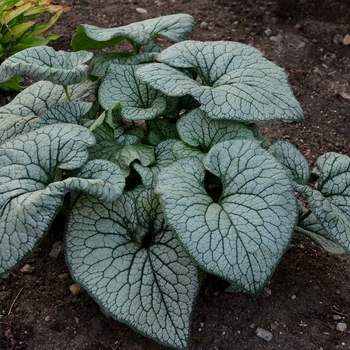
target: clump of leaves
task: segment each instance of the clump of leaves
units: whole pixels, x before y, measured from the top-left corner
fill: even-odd
[[[8,0],[0,2],[0,64],[7,58],[20,51],[32,47],[46,45],[52,40],[58,39],[61,35],[52,34],[42,37],[41,35],[53,26],[62,13],[69,10],[68,6],[51,5],[51,0]],[[1,89],[21,90],[20,81],[18,77],[4,83],[0,84]],[[45,13],[49,13],[51,17],[47,23],[38,23],[36,19]]]
[[[76,52],[57,52],[48,47],[30,48],[11,57],[0,66],[0,81],[4,82],[18,75],[28,75],[40,80],[19,94],[10,104],[0,108],[0,274],[10,271],[35,250],[48,232],[56,215],[62,208],[69,212],[65,235],[65,257],[72,276],[114,318],[129,325],[144,335],[173,348],[184,349],[188,347],[191,317],[197,294],[206,272],[217,276],[230,283],[229,291],[241,290],[255,297],[272,276],[295,231],[305,234],[330,252],[340,254],[350,251],[350,157],[330,152],[319,158],[311,174],[306,160],[296,147],[285,141],[270,142],[259,133],[256,123],[273,120],[303,121],[302,110],[294,96],[284,70],[266,59],[257,49],[240,43],[224,41],[210,42],[186,41],[193,27],[193,17],[181,14],[152,19],[118,28],[103,29],[81,24],[71,42]],[[93,56],[87,51],[116,45],[123,40],[130,41],[135,53],[112,53]],[[164,50],[151,41],[159,34],[177,42]],[[309,199],[304,205],[297,198],[300,193]],[[86,64],[91,59],[91,76]]]

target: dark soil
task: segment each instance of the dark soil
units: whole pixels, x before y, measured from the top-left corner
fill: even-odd
[[[321,154],[332,151],[350,155],[350,101],[347,97],[350,92],[350,45],[344,45],[335,39],[350,33],[350,0],[283,0],[277,1],[185,0],[98,0],[62,1],[56,3],[71,5],[71,11],[63,15],[53,30],[57,33],[63,33],[64,37],[52,45],[57,49],[69,50],[71,38],[80,22],[104,27],[116,27],[149,18],[176,13],[189,13],[195,17],[195,27],[191,40],[225,40],[238,41],[259,48],[270,59],[286,69],[295,94],[305,113],[304,124],[279,122],[262,124],[261,132],[272,139],[287,139],[298,147],[312,165]],[[335,328],[338,322],[347,323],[350,330],[350,255],[335,256],[328,254],[306,238],[296,235],[272,279],[256,300],[243,293],[224,293],[219,282],[212,278],[202,289],[194,312],[190,350],[273,349],[295,350],[302,349],[315,350],[350,349],[350,331],[340,332]],[[10,274],[0,279],[0,349],[13,349],[43,350],[88,349],[163,350],[167,348],[139,335],[130,328],[105,316],[96,303],[83,291],[74,296],[69,287],[74,283],[70,277],[61,252],[56,259],[50,256],[53,244],[62,240],[62,222],[57,218],[53,230],[36,253]],[[271,332],[274,338],[269,343],[255,335],[257,326]],[[26,263],[31,265],[26,273],[20,271]],[[137,8],[148,10],[145,14],[138,13]]]

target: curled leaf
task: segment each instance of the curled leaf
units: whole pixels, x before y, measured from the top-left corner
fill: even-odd
[[[84,64],[87,61],[92,58],[93,54],[92,53],[83,51],[79,52],[72,52],[56,51],[52,48],[47,46],[41,46],[27,49],[19,52],[9,58],[2,63],[0,67],[0,82],[4,82],[12,78],[21,75],[28,76],[40,80],[48,80],[55,84],[68,85],[82,83],[87,77],[88,66]]]
[[[97,49],[101,49],[106,47],[113,46],[124,40],[129,40],[132,44],[141,46],[146,44],[153,38],[159,35],[162,35],[176,42],[186,39],[193,29],[194,23],[193,19],[190,15],[184,14],[175,14],[147,20],[130,24],[125,26],[105,29],[90,25],[84,24],[79,26],[72,40],[72,45],[75,50]]]
[[[111,163],[102,161],[87,163],[88,155],[87,147],[95,143],[93,135],[85,128],[77,125],[59,124],[54,124],[32,131],[0,145],[0,274],[5,273],[14,267],[35,250],[49,229],[52,222],[60,208],[67,191],[84,191],[96,196],[102,200],[113,200],[121,193],[124,186],[124,178],[119,168]],[[79,177],[62,179],[62,169],[70,170],[82,168]]]
[[[163,63],[153,63],[139,69],[137,75],[154,88],[159,90],[168,95],[181,97],[187,95],[191,95],[201,104],[199,108],[207,113],[210,118],[217,119],[227,119],[239,121],[254,121],[283,120],[303,121],[302,109],[294,96],[289,84],[288,79],[283,69],[263,57],[261,52],[250,46],[235,42],[227,42],[223,41],[211,42],[185,41],[173,45],[160,53],[156,59]],[[191,68],[199,75],[199,79],[195,80],[178,69]]]

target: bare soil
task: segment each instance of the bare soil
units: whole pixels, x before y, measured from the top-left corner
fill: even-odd
[[[350,155],[350,100],[346,94],[350,94],[350,45],[341,44],[341,38],[350,33],[350,0],[281,0],[277,1],[253,0],[153,0],[62,0],[55,3],[70,5],[72,10],[62,16],[53,31],[65,35],[52,45],[57,49],[69,50],[71,38],[80,22],[104,27],[115,27],[158,16],[176,13],[188,13],[195,17],[195,27],[191,40],[230,40],[249,44],[263,51],[267,58],[285,68],[296,96],[305,112],[304,124],[279,122],[261,124],[261,132],[272,139],[287,139],[298,147],[312,165],[321,154],[332,151]],[[329,254],[304,237],[296,235],[282,260],[271,281],[256,300],[243,293],[223,293],[221,283],[214,278],[210,279],[201,290],[194,313],[190,350],[273,349],[296,350],[300,349],[317,350],[350,349],[350,255],[337,256]],[[0,350],[54,350],[106,350],[165,350],[165,347],[139,335],[129,327],[106,317],[95,302],[83,291],[73,296],[70,287],[73,283],[66,268],[62,251],[55,259],[50,256],[54,243],[62,241],[63,217],[55,220],[52,231],[35,254],[7,276],[0,278]],[[258,326],[272,333],[272,340],[268,342],[255,335]],[[336,325],[340,322],[348,324],[348,331],[338,331]],[[30,265],[25,273],[21,270],[26,263]],[[140,8],[148,11],[140,14]]]

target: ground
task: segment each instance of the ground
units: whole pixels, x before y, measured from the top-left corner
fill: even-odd
[[[304,124],[280,122],[261,124],[261,132],[271,139],[287,139],[298,147],[312,165],[321,154],[332,151],[350,155],[350,45],[344,45],[341,41],[350,31],[350,0],[282,0],[278,1],[228,0],[80,0],[62,0],[55,3],[72,6],[70,12],[64,14],[53,29],[65,36],[52,45],[57,49],[69,50],[71,37],[79,24],[84,23],[107,27],[115,27],[158,16],[176,13],[188,13],[195,17],[195,27],[191,40],[230,40],[249,44],[263,51],[267,58],[285,68],[295,94],[305,113]],[[350,325],[350,255],[330,255],[306,238],[296,235],[278,267],[271,281],[256,299],[242,293],[224,293],[218,280],[212,279],[201,290],[193,316],[190,350],[273,349],[295,350],[300,349],[317,350],[350,349],[350,332],[337,330],[336,325],[340,322]],[[62,240],[62,223],[60,218],[55,221],[52,231],[35,254],[7,276],[0,278],[0,349],[53,350],[106,350],[165,350],[165,347],[141,336],[127,326],[106,317],[97,304],[83,291],[74,295],[70,288],[73,282],[65,265],[62,251],[55,259],[51,253],[53,245]],[[268,342],[255,335],[258,326],[272,333],[272,340]]]

